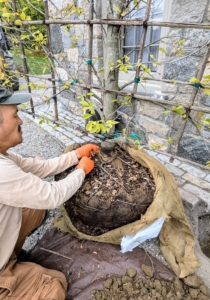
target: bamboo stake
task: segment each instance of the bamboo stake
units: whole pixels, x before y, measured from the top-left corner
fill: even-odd
[[[176,154],[178,150],[179,145],[183,136],[185,128],[187,124],[188,118],[189,118],[192,107],[196,98],[197,92],[198,94],[198,89],[194,89],[192,92],[190,100],[189,107],[186,113],[186,118],[184,122],[181,127],[179,135],[177,139],[177,143],[176,143],[174,151],[170,158],[170,162],[172,162],[174,161],[174,157]],[[198,67],[197,71],[195,76],[199,81],[202,80],[205,69],[206,64],[209,59],[210,53],[210,43],[206,46],[208,47],[203,59],[203,61],[200,68]]]
[[[83,20],[74,20],[70,19],[62,20],[64,19],[49,20],[45,20],[23,21],[22,22],[23,26],[35,25],[39,25],[60,24],[87,24],[85,25],[92,24],[103,24],[131,26],[141,26],[145,23],[144,22],[143,20],[127,20],[105,19]],[[148,21],[146,26],[157,26],[175,28],[182,28],[203,29],[210,29],[210,23],[201,23],[203,24],[197,23],[186,23],[166,22],[152,21]],[[1,26],[14,26],[18,26],[13,23],[9,22],[7,23],[3,23],[2,21]]]
[[[91,85],[92,79],[92,62],[93,44],[92,46],[93,38],[93,24],[89,24],[88,33],[89,38],[88,43],[88,61],[87,59],[88,67],[88,73],[87,84],[90,85]],[[93,18],[93,12],[94,0],[90,0],[89,3],[89,20],[92,20]],[[85,120],[85,125],[87,125],[88,121],[89,120]],[[90,88],[88,88],[88,92],[90,92]],[[89,95],[88,98],[90,99]]]
[[[52,66],[51,65],[51,70],[52,86],[54,98],[54,107],[55,117],[55,121],[58,121],[58,113],[57,98],[56,93],[55,76],[55,72]],[[52,49],[51,34],[50,25],[46,23],[47,35],[48,43],[49,53],[49,57],[52,62],[53,60]],[[48,1],[46,0],[44,0],[45,16],[46,20],[50,19],[49,18],[49,14]]]
[[[86,86],[82,84],[78,85],[78,86],[82,87],[84,86],[87,88],[95,89],[101,91],[102,93],[107,92],[119,94],[119,95],[132,96],[136,99],[135,101],[143,100],[151,102],[163,104],[167,105],[174,106],[180,105],[180,103],[168,100],[162,100],[151,97],[146,96],[137,94],[134,94],[130,92],[127,92],[119,90],[113,90],[105,88],[100,88],[102,87],[92,85],[90,86]],[[206,108],[192,105],[190,109],[196,111],[208,113],[210,113],[210,108]],[[189,105],[184,105],[182,106],[186,109],[189,109]],[[77,84],[73,84],[76,86],[77,86]]]
[[[17,33],[18,38],[18,42],[20,50],[22,57],[23,66],[24,70],[24,73],[27,74],[29,73],[29,69],[27,63],[27,61],[25,53],[25,49],[21,40],[21,33],[19,30]],[[30,81],[29,76],[24,76],[26,77],[28,92],[31,93]],[[30,104],[33,117],[34,118],[35,118],[34,113],[35,113],[34,108],[33,101],[31,97]],[[12,8],[15,13],[17,13],[17,8],[15,0],[12,0]]]
[[[148,0],[147,2],[145,15],[145,19],[144,21],[142,34],[140,44],[139,51],[138,62],[142,62],[144,47],[146,39],[147,29],[147,22],[149,18],[152,0]],[[130,107],[130,116],[133,116],[134,114],[135,103],[133,100]],[[135,77],[136,79],[140,77],[140,74],[141,66],[139,66],[136,68],[136,72]],[[134,79],[133,94],[136,94],[138,86],[138,82],[137,81],[136,83]],[[131,127],[130,129],[131,118],[130,120],[127,127],[128,128],[127,135],[128,137],[130,134]]]

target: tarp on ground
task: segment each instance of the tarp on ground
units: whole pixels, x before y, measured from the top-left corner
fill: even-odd
[[[105,243],[101,243],[88,240],[81,240],[72,236],[71,234],[61,232],[57,229],[53,228],[45,234],[43,238],[39,241],[35,247],[30,253],[29,261],[39,264],[46,268],[58,270],[65,274],[68,284],[66,300],[79,300],[90,299],[91,290],[103,288],[103,282],[109,277],[113,278],[117,276],[124,276],[127,268],[135,268],[137,271],[137,277],[144,276],[144,272],[140,269],[143,263],[153,268],[154,272],[154,277],[159,280],[164,279],[171,279],[175,278],[174,273],[156,259],[152,257],[143,250],[139,248],[137,248],[132,252],[121,254],[119,245],[113,245]]]

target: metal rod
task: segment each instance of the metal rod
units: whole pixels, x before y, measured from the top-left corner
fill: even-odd
[[[27,74],[29,73],[29,70],[26,57],[25,50],[24,46],[21,40],[21,33],[19,30],[17,33],[18,38],[18,42],[20,50],[22,56],[22,60],[23,64],[24,73]],[[29,76],[26,75],[27,87],[30,94],[31,92],[30,81]],[[35,118],[34,114],[35,112],[34,108],[33,99],[31,98],[30,102],[33,118]],[[15,13],[17,13],[17,8],[15,0],[12,0],[12,8]]]
[[[57,98],[56,94],[57,94],[56,90],[55,79],[55,72],[52,66],[51,67],[51,71],[52,85],[53,93],[54,105],[55,121],[58,121],[58,113]],[[52,49],[51,34],[50,25],[46,23],[47,35],[48,45],[49,53],[49,57],[52,62],[53,60]],[[45,17],[47,21],[49,18],[49,13],[48,2],[49,1],[45,0],[44,1]]]

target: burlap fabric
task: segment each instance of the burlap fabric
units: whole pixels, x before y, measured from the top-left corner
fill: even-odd
[[[139,221],[134,222],[113,230],[99,236],[90,236],[82,233],[77,230],[72,223],[63,205],[61,208],[63,217],[55,221],[52,225],[57,227],[64,232],[69,232],[74,236],[78,238],[83,239],[114,244],[120,244],[122,237],[126,235],[132,235],[155,221],[161,217],[165,217],[165,221],[159,236],[160,242],[160,248],[164,256],[177,276],[182,278],[194,273],[199,266],[199,261],[194,252],[195,239],[185,214],[181,198],[179,194],[178,188],[173,177],[167,169],[157,160],[149,155],[143,150],[136,150],[134,147],[122,146],[132,158],[145,167],[148,168],[155,181],[156,186],[156,190],[153,201]]]

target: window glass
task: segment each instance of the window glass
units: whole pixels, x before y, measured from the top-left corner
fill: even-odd
[[[131,59],[130,57],[130,62],[134,65],[137,63],[139,50],[135,48],[137,47],[139,48],[142,32],[143,26],[125,26],[124,33],[125,39],[124,37],[123,54],[128,55],[132,51]],[[161,27],[157,26],[150,27],[150,25],[147,29],[147,33],[146,37],[145,46],[146,46],[144,50],[142,62],[152,69],[151,70],[155,72],[157,68],[152,66],[151,59],[150,55],[154,55],[155,58],[158,59],[158,53],[159,55],[158,47],[161,34]],[[153,0],[150,12],[150,20],[154,20],[161,21],[163,16],[164,0]],[[139,10],[133,10],[126,18],[133,19],[144,19],[145,15],[146,8],[146,4],[142,3]],[[133,2],[131,4],[131,8],[134,7]]]

